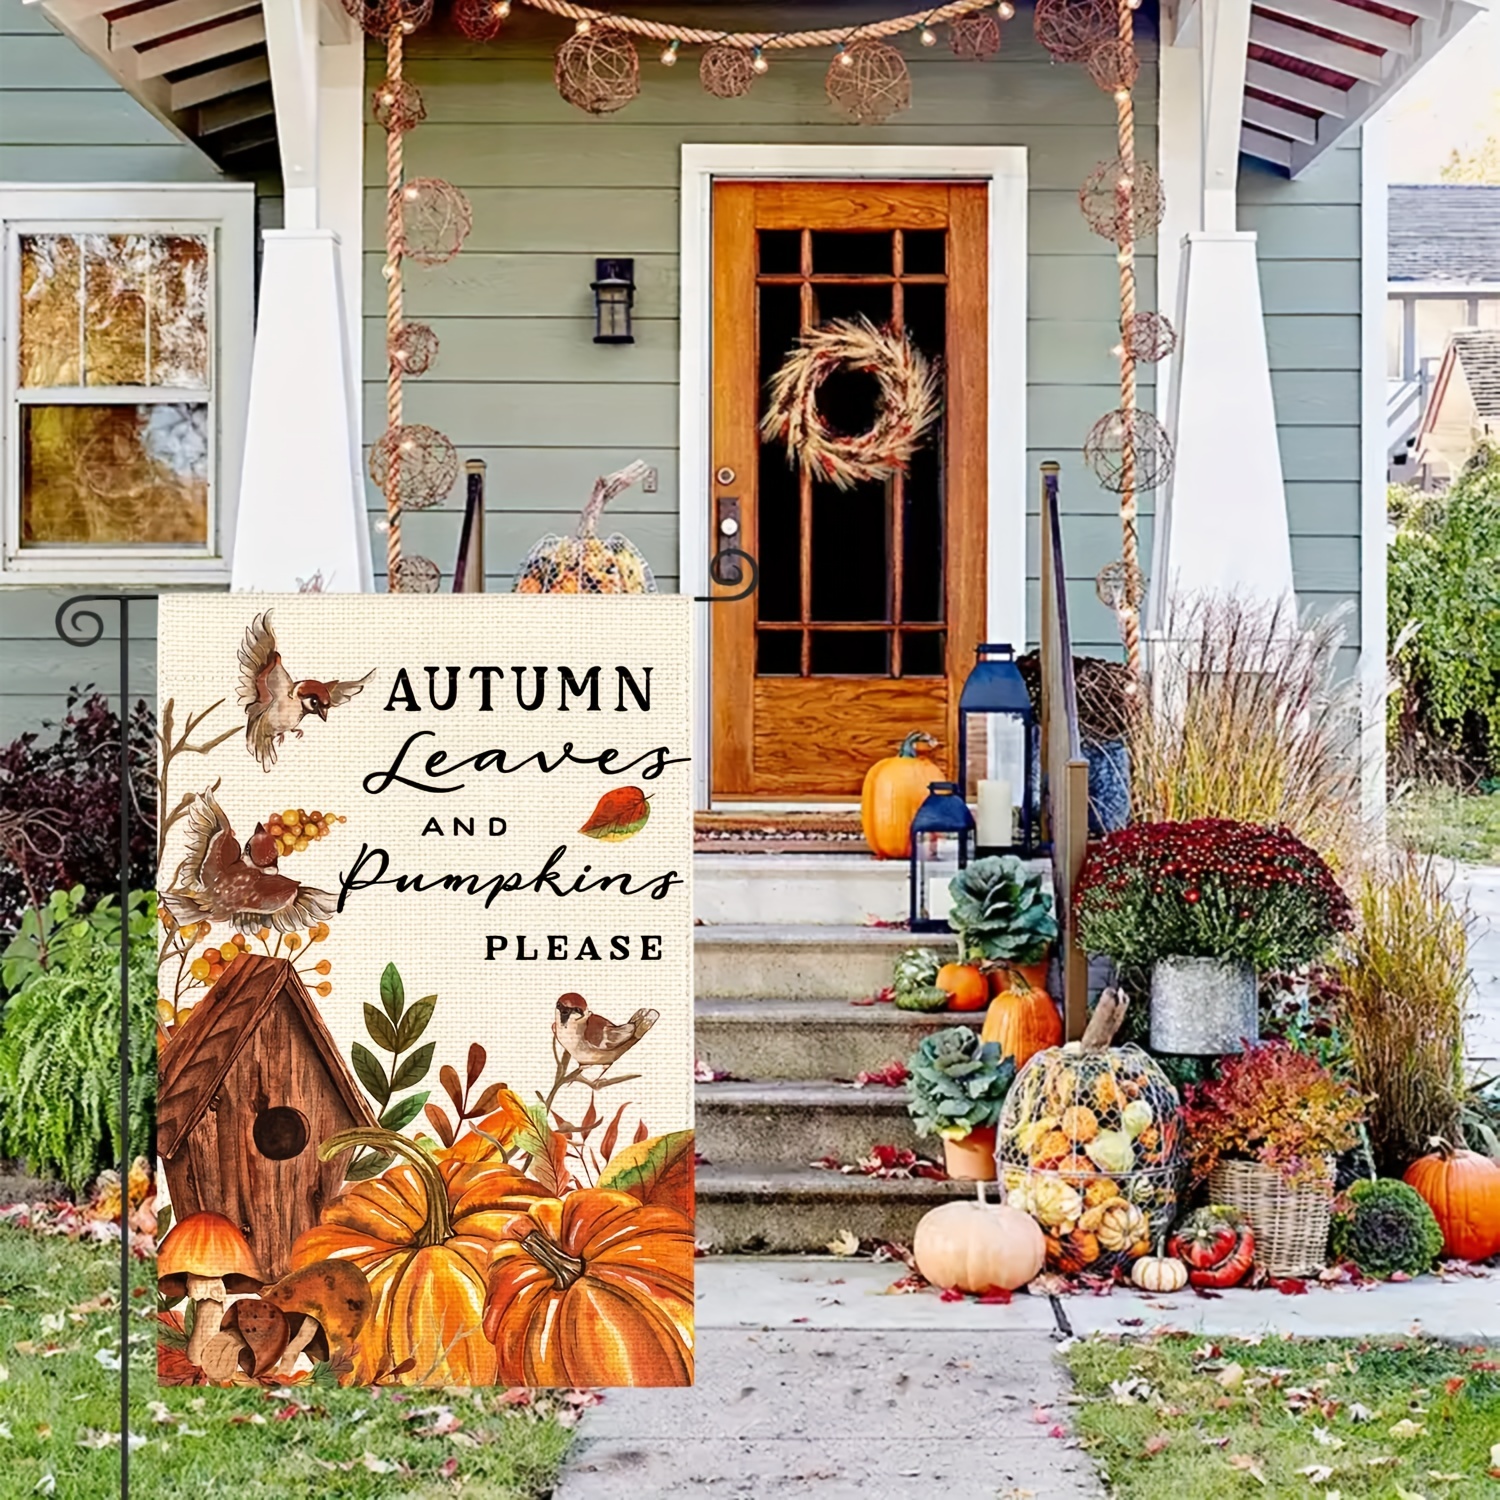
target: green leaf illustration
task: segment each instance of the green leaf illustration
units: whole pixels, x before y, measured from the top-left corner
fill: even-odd
[[[388,1016],[379,1008],[368,1003],[363,1006],[367,1032],[376,1045],[393,1053],[399,1050],[397,1029]]]
[[[389,1050],[404,1051],[415,1044],[427,1027],[433,1015],[437,996],[432,994],[414,1002],[405,1012],[396,1030],[394,1043]]]
[[[345,1180],[349,1182],[363,1181],[378,1176],[390,1166],[394,1157],[381,1153],[370,1153],[353,1161],[345,1171]]]
[[[394,1104],[380,1116],[379,1123],[383,1128],[394,1131],[399,1131],[412,1122],[430,1097],[430,1090],[409,1095]]]
[[[427,1043],[410,1054],[397,1070],[391,1082],[392,1091],[414,1086],[424,1078],[431,1065],[436,1043]]]
[[[656,1203],[675,1208],[691,1217],[693,1210],[693,1131],[677,1131],[640,1141],[617,1152],[598,1179],[598,1187],[630,1193],[644,1203]]]
[[[405,1004],[404,987],[398,971],[393,963],[388,963],[382,974],[380,982],[380,995],[383,1007],[393,1023],[400,1021]]]
[[[356,1041],[351,1048],[351,1056],[356,1074],[368,1092],[384,1107],[392,1091],[392,1086],[382,1065],[366,1047]]]

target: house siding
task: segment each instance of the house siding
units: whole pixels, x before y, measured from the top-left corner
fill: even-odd
[[[1035,43],[1025,14],[1006,27],[1000,57],[977,65],[903,41],[913,77],[913,107],[883,127],[840,124],[824,97],[827,50],[774,55],[771,69],[742,100],[716,100],[702,91],[692,51],[670,71],[642,44],[642,94],[616,117],[593,120],[559,99],[551,73],[558,30],[518,18],[502,42],[484,48],[421,33],[408,44],[405,76],[422,91],[427,120],[404,139],[407,173],[448,178],[469,196],[475,223],[461,255],[441,268],[407,267],[405,314],[433,326],[441,347],[431,375],[406,383],[405,420],[438,426],[468,456],[488,464],[487,587],[504,590],[531,544],[544,533],[570,530],[595,478],[640,456],[660,471],[657,493],[630,490],[611,509],[608,522],[641,545],[663,589],[678,588],[678,321],[680,156],[684,143],[744,142],[1025,146],[1029,173],[1028,461],[1033,475],[1044,458],[1060,460],[1072,628],[1081,650],[1117,650],[1115,623],[1095,597],[1093,576],[1120,551],[1115,498],[1100,490],[1081,464],[1082,440],[1097,417],[1117,405],[1118,280],[1113,246],[1090,233],[1077,208],[1078,188],[1096,164],[1115,155],[1114,106],[1081,69],[1055,66]],[[366,147],[365,428],[367,439],[384,427],[383,131],[371,124]],[[637,343],[620,349],[593,345],[590,283],[596,255],[635,256]],[[404,544],[451,572],[459,540],[461,493],[444,505],[403,519]],[[1155,41],[1145,35],[1138,97],[1138,150],[1155,159]],[[1029,618],[1036,621],[1037,482],[1029,496]],[[1139,263],[1142,293],[1155,287],[1154,245]],[[1151,500],[1143,496],[1142,548],[1151,552]],[[375,535],[376,568],[383,579],[384,538]],[[1144,369],[1143,399],[1153,401],[1152,371]],[[381,498],[371,489],[372,521],[384,513]],[[371,56],[371,85],[384,73],[381,59]],[[840,7],[842,25],[865,14]]]

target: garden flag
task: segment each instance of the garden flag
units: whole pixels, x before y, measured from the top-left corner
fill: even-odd
[[[172,1217],[160,1245],[159,1376],[164,1383],[600,1386],[690,1384],[693,1371],[693,1254],[690,600],[679,596],[577,597],[164,595],[159,620],[161,772],[158,1146]]]

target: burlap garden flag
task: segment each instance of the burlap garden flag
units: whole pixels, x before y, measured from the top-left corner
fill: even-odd
[[[592,598],[172,595],[159,606],[162,787],[159,1146],[174,1221],[160,1248],[162,1381],[558,1385],[689,1384],[693,1367],[693,1257],[690,600],[673,596]]]

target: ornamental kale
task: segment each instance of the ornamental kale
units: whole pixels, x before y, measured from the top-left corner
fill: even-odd
[[[1353,922],[1350,904],[1323,858],[1288,831],[1222,819],[1203,819],[1190,822],[1137,824],[1106,837],[1093,849],[1081,874],[1077,896],[1080,940],[1089,953],[1107,955],[1119,963],[1146,965],[1170,956],[1242,960],[1261,970],[1296,968],[1317,958]]]
[[[1388,1178],[1356,1182],[1344,1196],[1333,1223],[1332,1246],[1335,1262],[1351,1263],[1368,1276],[1387,1276],[1398,1272],[1410,1276],[1429,1271],[1442,1251],[1444,1236],[1430,1207],[1415,1190],[1406,1183]]]
[[[957,932],[963,961],[998,961],[1024,965],[1039,962],[1058,933],[1051,897],[1043,888],[1041,874],[1029,871],[1021,861],[1008,855],[982,858],[965,868],[948,883],[952,899],[948,924]]]
[[[910,948],[903,951],[896,961],[893,974],[892,999],[897,1009],[927,1012],[945,1008],[950,997],[947,991],[938,988],[935,981],[943,960],[934,950],[923,948]]]
[[[956,1026],[932,1033],[922,1041],[909,1062],[909,1110],[919,1134],[960,1141],[977,1129],[995,1126],[1016,1073],[1014,1058],[1001,1058],[998,1043],[981,1041],[977,1032],[968,1026]]]

